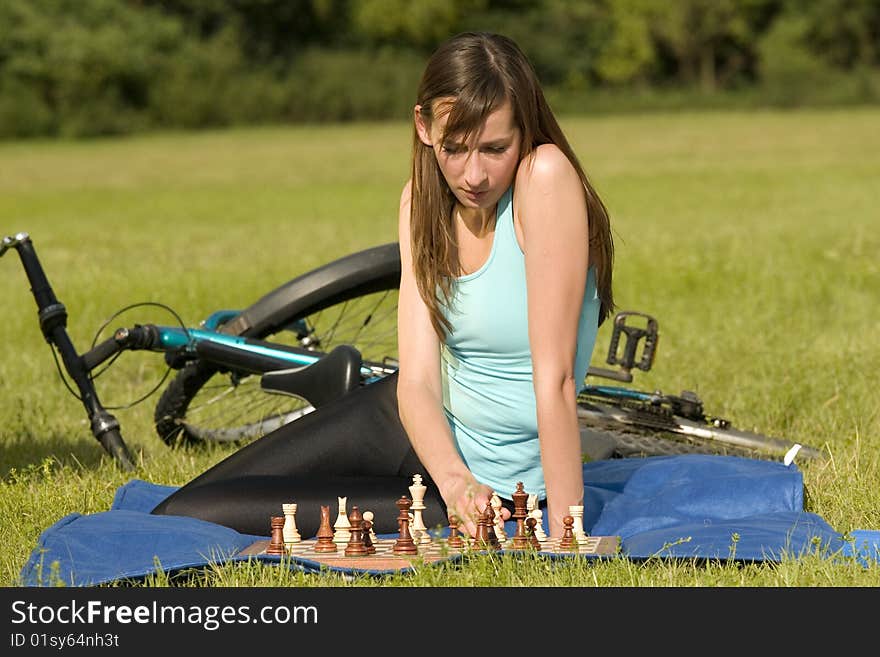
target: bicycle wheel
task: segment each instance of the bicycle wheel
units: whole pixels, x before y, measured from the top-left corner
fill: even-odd
[[[593,459],[638,457],[687,454],[707,454],[732,455],[769,460],[800,459],[804,460],[823,458],[824,454],[817,448],[804,445],[797,446],[794,442],[736,428],[721,420],[687,418],[648,406],[628,406],[623,403],[611,403],[581,396],[578,401],[578,417],[581,430],[582,451]]]
[[[219,328],[222,332],[325,352],[341,344],[351,345],[359,350],[365,362],[374,365],[379,373],[391,371],[396,363],[396,314],[400,272],[398,243],[390,243],[349,255],[292,279],[264,296]],[[157,433],[168,444],[211,442],[235,442],[257,438],[313,410],[304,399],[267,392],[260,387],[260,377],[234,371],[220,371],[217,366],[202,360],[195,360],[185,365],[164,391],[156,406],[154,417]]]

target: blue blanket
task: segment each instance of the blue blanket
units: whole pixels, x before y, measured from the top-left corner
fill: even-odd
[[[864,566],[880,561],[880,530],[856,530],[841,534],[818,515],[803,511],[803,478],[795,465],[725,456],[689,455],[595,461],[584,465],[585,495],[584,528],[594,536],[621,536],[621,554],[631,559],[674,558],[750,561],[777,561],[809,554],[858,559]],[[245,535],[222,526],[192,518],[150,515],[149,511],[177,488],[134,480],[118,489],[110,510],[89,515],[69,514],[45,530],[21,572],[22,586],[68,585],[86,586],[140,578],[161,571],[172,573],[190,568],[254,558],[278,564],[278,556],[245,557],[238,553],[262,537]],[[308,570],[308,564],[290,564]]]

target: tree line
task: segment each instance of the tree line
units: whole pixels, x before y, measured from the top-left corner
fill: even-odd
[[[242,124],[394,119],[407,117],[424,60],[442,39],[465,30],[499,31],[515,39],[532,60],[554,106],[561,112],[620,111],[658,107],[693,107],[736,104],[807,105],[825,103],[868,103],[880,100],[880,3],[876,0],[434,0],[4,0],[0,5],[0,138],[121,134],[160,128],[200,128]]]

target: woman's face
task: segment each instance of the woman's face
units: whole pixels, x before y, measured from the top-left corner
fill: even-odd
[[[490,113],[483,124],[465,140],[455,135],[447,135],[446,140],[442,138],[449,113],[449,101],[434,101],[433,122],[428,126],[423,119],[418,105],[415,112],[417,131],[422,142],[433,148],[440,169],[449,187],[461,205],[469,209],[492,209],[512,182],[519,162],[521,134],[514,121],[510,103],[506,102]]]

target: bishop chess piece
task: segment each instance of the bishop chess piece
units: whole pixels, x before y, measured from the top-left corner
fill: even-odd
[[[366,556],[369,552],[365,543],[364,529],[363,524],[364,524],[363,517],[356,504],[352,509],[350,517],[348,518],[350,526],[350,537],[348,542],[344,551],[345,556]]]
[[[427,488],[422,482],[422,476],[416,473],[413,477],[413,483],[409,488],[412,499],[412,505],[410,509],[412,512],[412,520],[410,528],[413,539],[416,544],[431,544],[431,538],[423,519],[423,512],[425,509],[424,500]]]
[[[486,506],[483,512],[483,521],[486,527],[487,544],[489,549],[494,550],[502,550],[502,545],[500,540],[499,540],[495,531],[495,523],[494,525],[495,512],[491,505],[491,500]]]

